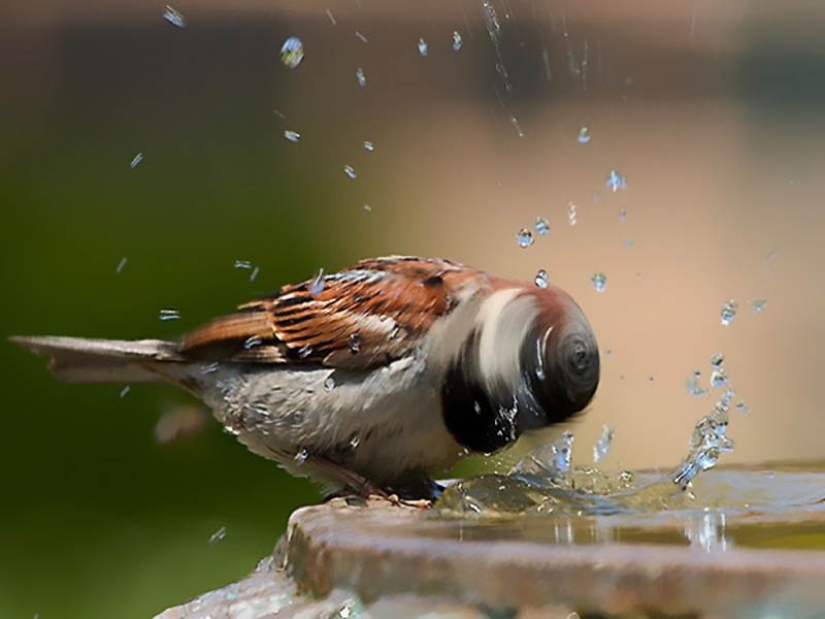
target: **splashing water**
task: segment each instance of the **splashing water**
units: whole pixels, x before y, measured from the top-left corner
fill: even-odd
[[[508,92],[512,90],[512,86],[509,80],[509,75],[506,68],[501,54],[500,41],[501,28],[497,13],[495,8],[490,0],[482,0],[481,5],[487,31],[495,52],[495,62],[496,70]]]
[[[606,290],[607,283],[605,274],[600,272],[596,272],[591,278],[591,283],[597,292],[602,293]]]
[[[353,167],[349,165],[344,165],[343,170],[347,177],[351,179],[351,180],[355,180],[357,177],[357,175]]]
[[[331,392],[335,387],[335,382],[331,375],[325,379],[324,384],[324,390],[327,392]]]
[[[541,236],[545,236],[549,234],[550,230],[550,226],[548,220],[538,216],[534,224],[534,230],[537,234]]]
[[[211,536],[209,540],[209,545],[213,545],[221,541],[226,537],[227,531],[226,527],[222,526],[213,534]]]
[[[309,457],[309,453],[306,449],[302,449],[297,452],[293,458],[294,460],[299,466],[305,463]]]
[[[162,17],[169,23],[178,28],[185,28],[187,24],[186,20],[183,14],[170,5],[166,5]]]
[[[280,50],[281,61],[287,68],[294,69],[300,65],[304,58],[304,47],[302,42],[298,37],[292,36],[285,40]]]
[[[139,164],[143,161],[144,157],[142,152],[138,152],[131,161],[130,164],[130,169],[134,170]]]
[[[535,284],[538,288],[545,289],[547,288],[549,283],[547,270],[541,268],[537,273],[534,280]]]
[[[571,200],[568,204],[568,222],[570,226],[575,226],[577,223],[577,205]]]
[[[728,326],[735,319],[738,309],[738,305],[736,301],[732,299],[725,303],[725,304],[720,312],[720,318],[722,326]]]
[[[453,31],[452,36],[452,49],[455,51],[459,51],[463,45],[463,41],[461,36],[458,31]]]
[[[614,429],[607,426],[604,426],[600,436],[593,448],[593,462],[598,463],[606,457],[609,451],[615,431]]]
[[[614,193],[627,188],[627,182],[625,177],[620,174],[615,170],[611,170],[608,174],[605,184],[610,191]]]
[[[767,300],[762,298],[756,299],[751,301],[750,303],[753,313],[761,313],[765,308],[767,304]]]
[[[718,370],[714,370],[711,375],[710,381],[711,387],[718,388],[724,386],[728,383],[728,378],[726,374],[722,368]]]
[[[687,380],[686,387],[691,396],[703,396],[707,394],[707,390],[700,386],[699,382],[701,377],[701,373],[699,370],[695,370],[691,378]]]
[[[117,266],[116,269],[116,273],[118,274],[122,273],[128,261],[128,258],[124,256],[120,261]]]
[[[357,354],[361,351],[362,341],[361,335],[358,333],[352,333],[348,339],[348,343],[350,350],[353,354]]]
[[[534,239],[532,232],[526,228],[522,228],[517,232],[516,237],[518,246],[522,248],[527,248],[533,245]]]
[[[371,141],[364,141],[364,149],[368,151],[369,152],[373,152],[375,148],[374,143]]]
[[[177,320],[181,318],[180,312],[178,310],[169,308],[164,308],[159,311],[159,320],[166,321]]]
[[[358,67],[356,71],[356,78],[359,86],[363,88],[366,84],[367,80],[364,72],[362,68]]]
[[[300,139],[300,134],[294,131],[290,130],[285,130],[283,136],[288,140],[296,144]]]
[[[582,126],[578,131],[577,139],[578,143],[583,145],[589,143],[591,139],[590,130],[588,126]]]
[[[419,54],[423,57],[428,57],[428,46],[426,42],[423,38],[419,38],[417,46]]]
[[[324,270],[325,269],[321,268],[313,279],[309,285],[308,290],[309,294],[314,297],[320,294],[324,290],[325,284]]]

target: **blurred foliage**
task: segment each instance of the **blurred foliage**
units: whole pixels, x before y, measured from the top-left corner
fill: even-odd
[[[300,157],[290,159],[270,107],[275,87],[268,37],[244,37],[243,31],[204,33],[191,55],[175,53],[174,46],[190,34],[160,25],[145,29],[77,28],[54,34],[46,64],[31,67],[38,79],[19,78],[14,94],[2,103],[0,170],[4,224],[0,230],[3,335],[44,333],[115,337],[172,337],[290,280],[311,277],[325,248],[314,247],[311,230],[325,198],[302,169]],[[163,446],[155,442],[152,429],[161,414],[177,404],[192,402],[188,396],[164,385],[136,385],[121,399],[122,385],[64,385],[49,377],[43,360],[4,342],[0,344],[0,373],[4,384],[2,468],[5,507],[0,514],[0,617],[145,617],[242,576],[273,548],[292,509],[321,497],[308,481],[293,479],[272,463],[252,455],[212,422],[205,431]],[[233,268],[235,259],[247,259],[260,267],[260,276],[250,283],[250,271]],[[165,306],[181,311],[181,321],[159,322],[157,312]],[[200,61],[210,46],[223,50],[220,58]],[[225,525],[226,539],[209,545],[210,536]],[[132,171],[129,163],[140,150],[146,159]],[[115,271],[122,257],[129,258],[121,274]]]

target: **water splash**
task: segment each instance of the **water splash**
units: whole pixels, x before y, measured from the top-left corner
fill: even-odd
[[[144,157],[142,152],[138,152],[133,158],[130,163],[130,169],[134,170],[139,164],[143,161]]]
[[[371,141],[364,141],[363,145],[365,150],[369,152],[373,152],[375,149],[374,143]]]
[[[534,226],[534,230],[537,234],[541,236],[545,236],[549,234],[550,230],[550,226],[548,220],[541,217],[537,217]]]
[[[302,41],[297,37],[291,36],[285,40],[280,50],[280,55],[281,61],[287,68],[294,69],[300,65],[304,58],[304,47]]]
[[[364,72],[362,68],[358,67],[356,71],[356,78],[358,83],[361,88],[365,87],[367,80]]]
[[[518,246],[522,248],[528,248],[534,244],[534,238],[532,233],[529,229],[525,228],[521,228],[516,234],[516,238]]]
[[[538,288],[542,289],[546,289],[549,285],[548,272],[544,269],[540,269],[537,273],[534,279],[535,284]]]
[[[299,133],[291,130],[285,130],[283,136],[288,140],[294,143],[297,143],[301,137]]]
[[[463,42],[461,35],[458,31],[453,31],[452,36],[452,49],[457,52],[462,48]]]
[[[614,193],[627,188],[627,181],[625,177],[620,174],[614,169],[609,172],[605,184],[610,191]]]
[[[758,298],[760,299],[755,299],[750,302],[751,310],[755,313],[761,313],[765,308],[767,304],[767,300],[762,298]]]
[[[307,290],[309,294],[314,297],[320,294],[324,290],[325,284],[325,275],[324,270],[325,269],[321,268],[310,283]]]
[[[423,38],[419,38],[417,46],[420,56],[424,57],[428,57],[428,46],[426,42]]]
[[[590,129],[586,126],[582,126],[579,130],[577,135],[577,139],[578,143],[583,145],[589,143],[591,139]]]
[[[358,177],[353,167],[349,165],[344,165],[343,170],[346,176],[352,180],[354,180]]]
[[[615,431],[614,429],[607,426],[604,426],[600,436],[593,448],[593,462],[598,463],[606,457],[609,451]]]
[[[488,33],[489,37],[494,49],[496,70],[508,92],[512,91],[512,86],[509,79],[509,75],[503,60],[500,47],[500,42],[501,28],[497,13],[495,8],[490,0],[482,0],[481,5],[482,13]]]
[[[178,310],[170,308],[164,308],[159,310],[159,320],[164,321],[168,321],[177,320],[181,318],[180,312]]]
[[[723,307],[720,312],[720,320],[722,325],[726,326],[730,325],[735,318],[737,314],[738,308],[738,303],[732,299],[727,301]]]
[[[599,272],[595,272],[591,278],[591,283],[597,292],[602,293],[606,290],[607,285],[606,274]]]
[[[177,28],[185,28],[187,24],[186,19],[182,13],[170,5],[166,5],[164,12],[162,15],[163,19]]]
[[[571,201],[568,204],[568,222],[570,226],[576,226],[577,222],[577,206],[575,202]]]
[[[128,261],[128,258],[124,256],[119,262],[116,268],[116,273],[118,274],[122,273]]]

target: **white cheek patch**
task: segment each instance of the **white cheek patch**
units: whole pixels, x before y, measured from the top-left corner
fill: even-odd
[[[520,356],[522,345],[539,312],[533,298],[519,289],[506,289],[493,294],[482,304],[475,323],[480,333],[478,348],[478,367],[482,378],[491,390],[504,388],[513,393],[521,383]]]

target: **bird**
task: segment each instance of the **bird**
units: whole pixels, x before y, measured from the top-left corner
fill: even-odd
[[[240,305],[237,310],[194,329],[174,341],[152,339],[124,340],[53,336],[12,336],[13,342],[50,359],[49,368],[56,378],[72,383],[107,382],[168,382],[204,401],[223,428],[254,453],[275,461],[296,477],[308,477],[332,495],[351,493],[363,496],[387,494],[423,499],[436,497],[440,487],[432,479],[468,454],[493,454],[513,444],[523,434],[570,420],[590,404],[599,383],[600,359],[594,332],[584,313],[569,294],[552,284],[544,287],[507,280],[449,259],[390,256],[362,260],[345,269],[281,287],[277,292]]]

